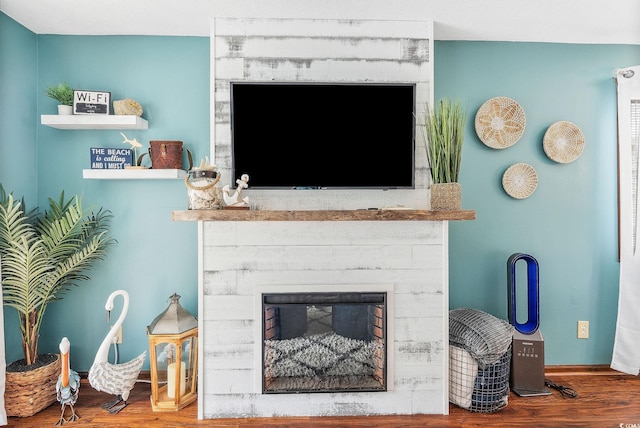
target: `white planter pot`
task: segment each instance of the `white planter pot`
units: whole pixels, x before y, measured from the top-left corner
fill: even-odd
[[[61,115],[71,115],[73,114],[73,110],[72,106],[66,105],[58,105],[58,114]]]

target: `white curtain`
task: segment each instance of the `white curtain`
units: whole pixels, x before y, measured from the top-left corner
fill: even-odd
[[[4,326],[3,303],[2,288],[0,285],[0,425],[7,425],[7,418],[4,399],[6,376],[5,342],[4,339]],[[0,273],[1,271],[1,265],[0,267]]]
[[[637,375],[640,370],[640,249],[637,240],[639,223],[638,184],[638,174],[640,135],[640,66],[615,70],[615,78],[617,85],[618,109],[618,150],[619,172],[619,199],[620,269],[618,314],[611,368],[628,374]]]

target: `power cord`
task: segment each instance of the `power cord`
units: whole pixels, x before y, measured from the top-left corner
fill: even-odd
[[[565,386],[559,385],[547,379],[545,379],[545,385],[551,388],[555,389],[560,392],[563,397],[570,398],[575,398],[579,395],[578,394],[574,389]]]
[[[118,364],[119,360],[119,349],[117,341],[116,343],[116,338],[114,338],[112,344],[114,348],[114,364]]]

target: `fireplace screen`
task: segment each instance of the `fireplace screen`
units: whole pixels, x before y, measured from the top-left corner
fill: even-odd
[[[262,294],[263,322],[263,393],[275,393],[357,391],[386,391],[386,293],[312,293]]]

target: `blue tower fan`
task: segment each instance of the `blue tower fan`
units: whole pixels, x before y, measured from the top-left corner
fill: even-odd
[[[538,396],[551,394],[550,390],[545,387],[544,366],[544,341],[540,331],[539,266],[537,260],[531,255],[520,253],[515,253],[509,257],[507,264],[508,281],[508,315],[509,323],[513,325],[515,329],[512,347],[512,355],[510,381],[512,390],[520,396]],[[517,310],[517,299],[516,264],[520,261],[526,262],[527,284],[526,292],[527,302],[527,320],[523,323],[518,323]]]

